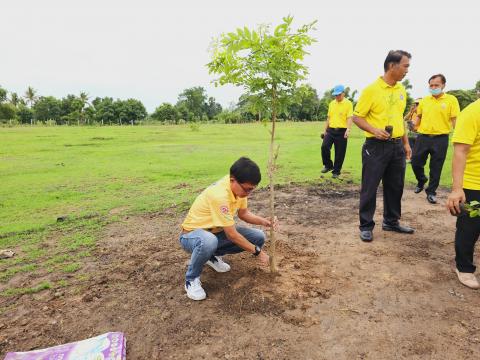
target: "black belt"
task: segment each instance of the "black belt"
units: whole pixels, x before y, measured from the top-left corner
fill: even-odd
[[[347,128],[334,128],[330,127],[327,129],[336,130],[347,130]]]
[[[431,138],[443,137],[447,137],[450,135],[448,134],[427,134],[419,133],[420,136],[423,136]]]
[[[390,139],[384,140],[379,139],[372,137],[368,137],[370,138],[366,138],[366,142],[370,142],[387,143],[389,142],[394,143],[398,143],[402,142],[402,137],[388,138]]]

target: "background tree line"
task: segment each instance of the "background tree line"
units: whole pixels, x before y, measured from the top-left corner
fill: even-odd
[[[223,108],[213,97],[209,97],[205,89],[199,86],[186,89],[178,95],[177,103],[171,104],[166,102],[157,107],[152,114],[148,114],[141,101],[134,99],[121,100],[108,97],[91,99],[85,92],[81,92],[78,96],[70,94],[61,99],[51,96],[39,96],[34,88],[28,87],[23,96],[8,91],[0,86],[0,123],[14,124],[38,124],[36,123],[63,125],[132,125],[141,123],[145,121],[156,121],[166,123],[190,123],[210,121],[224,123],[237,123],[258,121],[269,118],[271,114],[262,107],[263,102],[254,95],[246,93],[241,95],[237,103],[232,105],[228,108]],[[329,102],[333,100],[332,89],[326,90],[320,98],[316,89],[308,84],[302,84],[294,90],[289,103],[282,113],[278,115],[279,120],[302,121],[311,121],[326,120]],[[456,96],[462,109],[475,100],[480,96],[480,80],[473,89],[461,90],[451,90],[447,93]],[[413,101],[410,95],[411,85],[407,79],[403,83],[407,91],[407,111]],[[347,87],[345,94],[355,105],[358,92]]]

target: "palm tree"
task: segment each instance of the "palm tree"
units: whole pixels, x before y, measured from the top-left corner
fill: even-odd
[[[20,99],[17,93],[13,92],[12,94],[11,92],[10,98],[10,102],[13,106],[17,107],[18,103],[19,105]]]
[[[80,104],[80,118],[84,123],[84,110],[85,106],[89,104],[88,102],[89,98],[88,94],[84,92],[81,92],[79,96]]]
[[[33,107],[33,106],[38,99],[38,96],[36,95],[37,91],[30,86],[29,86],[24,96],[27,102],[28,105],[29,103],[31,110]],[[33,125],[33,116],[31,120],[31,125]]]

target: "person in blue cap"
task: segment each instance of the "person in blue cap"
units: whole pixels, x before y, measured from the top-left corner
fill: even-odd
[[[329,105],[325,129],[323,136],[323,141],[321,149],[323,165],[322,173],[326,173],[332,170],[332,178],[339,178],[346,153],[347,141],[350,131],[352,123],[353,107],[352,102],[344,97],[345,87],[341,84],[334,87],[332,94],[335,98]],[[331,149],[333,144],[335,151],[334,163],[331,159]]]

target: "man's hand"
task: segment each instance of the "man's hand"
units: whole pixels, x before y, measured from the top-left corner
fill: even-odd
[[[344,134],[344,138],[347,139],[348,138],[350,133],[350,129],[348,128],[347,128]]]
[[[390,134],[386,131],[382,129],[374,128],[373,129],[372,135],[373,134],[375,138],[382,140],[387,140],[390,138]]]
[[[269,219],[265,219],[263,226],[265,226],[268,230],[272,228],[273,225],[273,230],[276,231],[278,230],[278,218],[275,216],[273,220],[273,222]]]
[[[259,253],[258,258],[258,260],[260,264],[264,266],[268,266],[269,264],[270,259],[268,254],[264,251],[263,250]]]
[[[409,131],[414,131],[415,127],[414,122],[411,120],[407,120],[407,127]]]
[[[410,160],[412,155],[412,150],[408,142],[405,145],[404,143],[404,148],[407,161],[408,160]]]
[[[458,189],[460,190],[452,190],[452,191],[448,197],[446,205],[447,209],[449,210],[452,215],[457,215],[461,214],[460,203],[465,203],[466,201],[465,193],[464,193],[463,189]]]

